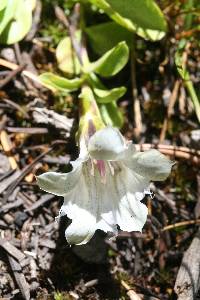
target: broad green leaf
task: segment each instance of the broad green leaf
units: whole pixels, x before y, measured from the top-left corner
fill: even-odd
[[[106,90],[106,87],[104,85],[95,73],[90,73],[89,75],[88,73],[88,77],[87,79],[89,83],[93,88],[93,89],[95,88],[99,89]]]
[[[126,88],[122,86],[123,87],[114,88],[110,90],[107,89],[100,80],[94,73],[91,73],[89,77],[87,78],[88,82],[93,89],[94,95],[95,93],[95,98],[98,103],[109,103],[115,101],[116,101],[125,94],[126,90]]]
[[[5,8],[7,4],[7,0],[1,0],[0,5],[0,11],[4,9]]]
[[[15,12],[17,8],[17,0],[7,0],[6,6],[3,5],[5,9],[1,10],[0,17],[0,35],[1,35],[3,31],[6,27],[10,21],[11,21],[15,14]],[[20,5],[21,3],[21,1],[23,0],[19,0]]]
[[[58,45],[56,51],[56,56],[58,64],[59,69],[67,74],[71,76],[75,74],[76,75],[80,74],[80,64],[78,59],[73,50],[70,38],[69,37],[65,37],[67,38],[62,39]]]
[[[130,31],[135,32],[140,36],[146,39],[154,41],[159,40],[164,37],[165,33],[167,30],[167,24],[165,20],[164,16],[159,8],[156,3],[152,0],[126,0],[126,2],[123,0],[81,0],[84,1],[89,2],[95,5],[101,9],[112,19],[117,23],[122,26],[126,28]]]
[[[95,62],[88,64],[85,71],[88,73],[93,72],[94,72],[104,77],[107,77],[112,76],[116,74],[125,66],[128,61],[129,55],[129,51],[128,47],[125,42],[120,42],[119,44],[107,52],[99,59]]]
[[[122,127],[124,122],[124,118],[122,113],[120,109],[118,107],[116,103],[116,101],[113,101],[109,103],[98,103],[98,104],[102,118],[106,125],[109,125],[120,128]],[[105,92],[106,88],[105,87],[99,79],[94,73],[91,73],[88,79],[90,84],[93,88],[93,90],[95,89],[104,90]],[[95,98],[97,97],[96,95]]]
[[[162,31],[147,29],[137,28],[136,33],[140,36],[144,38],[146,40],[154,41],[158,41],[162,39],[165,36],[166,32]]]
[[[25,35],[27,34],[31,27],[32,21],[32,15],[33,1],[23,0],[8,0],[8,2],[4,12],[2,20],[0,20],[0,43],[11,44],[12,44],[24,38]]]
[[[60,76],[56,75],[52,74],[54,73],[46,72],[48,73],[44,73],[39,76],[40,80],[47,85],[48,85],[60,91],[67,92],[76,90],[80,87],[82,82],[83,82],[83,79],[79,78],[72,79],[70,80]]]
[[[108,22],[100,24],[92,26],[91,26],[85,29],[86,34],[87,34],[90,41],[90,43],[94,51],[100,55],[104,54],[107,51],[112,48],[117,44],[122,41],[126,41],[127,45],[131,47],[133,40],[133,34],[125,28],[121,26],[114,22]]]
[[[106,0],[109,5],[118,13],[123,17],[126,18],[130,20],[138,26],[144,29],[148,29],[166,31],[167,27],[165,19],[160,9],[154,1],[154,0],[120,0]]]
[[[109,103],[115,101],[116,101],[125,94],[126,90],[126,88],[124,87],[117,87],[119,88],[114,88],[110,90],[105,90],[94,88],[93,90],[95,95],[95,99],[96,99],[98,103]]]
[[[124,122],[124,118],[122,113],[120,109],[118,107],[115,101],[112,102],[107,104],[99,104],[99,107],[102,118],[106,125],[110,125],[111,126],[120,128],[122,127]]]

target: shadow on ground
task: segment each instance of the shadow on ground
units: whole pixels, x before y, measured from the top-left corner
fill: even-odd
[[[65,217],[61,219],[59,230],[59,236],[56,243],[56,247],[50,269],[44,273],[44,279],[48,277],[50,280],[52,287],[52,292],[55,291],[73,291],[77,293],[85,299],[109,299],[120,299],[120,288],[116,280],[111,276],[109,266],[107,259],[107,246],[104,240],[104,233],[99,230],[88,244],[80,246],[74,246],[70,247],[65,240],[64,232],[69,222]],[[91,284],[89,283],[94,280],[95,284]],[[89,297],[93,295],[94,298]]]

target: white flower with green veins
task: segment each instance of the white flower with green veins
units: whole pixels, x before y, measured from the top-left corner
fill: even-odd
[[[126,141],[119,131],[119,130],[112,127],[105,127],[92,135],[86,143],[87,149],[87,153],[85,150],[85,139],[81,141],[79,158],[71,163],[73,167],[72,171],[68,173],[47,172],[37,177],[38,183],[41,189],[53,194],[64,197],[64,203],[61,208],[59,216],[67,215],[72,221],[65,231],[66,238],[69,244],[85,244],[91,239],[97,229],[117,234],[117,225],[124,231],[141,231],[146,221],[148,211],[146,206],[141,201],[145,195],[150,193],[149,186],[151,180],[160,181],[165,180],[169,174],[173,163],[158,151],[153,149],[145,152],[137,152],[133,144]]]

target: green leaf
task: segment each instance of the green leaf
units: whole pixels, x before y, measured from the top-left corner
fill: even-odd
[[[68,75],[72,76],[73,75],[79,75],[80,73],[80,64],[78,59],[73,50],[73,49],[70,38],[69,37],[65,37],[65,38],[61,40],[57,47],[56,52],[56,56],[58,64],[59,69],[64,72]],[[80,38],[80,33],[79,35],[79,40]]]
[[[5,8],[7,4],[7,0],[1,0],[0,5],[0,11],[4,9]]]
[[[153,0],[126,0],[124,3],[124,0],[107,0],[108,4],[118,13],[123,17],[128,19],[130,20],[138,26],[142,28],[147,29],[166,31],[167,27],[165,19],[160,9],[157,5]]]
[[[122,26],[126,28],[130,31],[135,32],[140,36],[146,39],[154,41],[163,38],[167,29],[167,24],[163,14],[160,9],[157,5],[153,0],[126,0],[126,2],[123,0],[81,0],[84,1],[89,2],[95,5],[101,9],[112,19],[117,23]]]
[[[114,88],[111,90],[104,90],[96,88],[93,89],[95,95],[95,99],[96,99],[98,103],[109,103],[115,101],[116,101],[125,94],[126,90],[126,88],[122,86],[123,87]]]
[[[0,19],[0,43],[11,44],[12,44],[24,38],[25,35],[27,34],[31,27],[32,21],[32,15],[33,3],[28,0],[8,0],[6,7],[2,12],[1,10]]]
[[[67,92],[77,90],[81,85],[83,81],[83,79],[79,78],[72,79],[70,80],[60,76],[56,75],[52,74],[54,73],[46,72],[48,73],[44,73],[39,76],[40,80],[47,85],[48,85],[60,91]]]
[[[122,86],[123,87],[114,88],[110,90],[109,90],[105,87],[97,76],[93,73],[92,73],[87,77],[88,82],[93,89],[94,95],[95,93],[95,98],[98,103],[109,103],[115,101],[116,101],[125,94],[126,90],[126,88]]]
[[[90,41],[90,43],[93,49],[97,54],[101,55],[105,53],[107,51],[112,48],[117,44],[122,41],[125,41],[129,47],[131,47],[133,40],[133,34],[125,28],[121,26],[114,22],[107,22],[105,23],[100,24],[92,26],[91,26],[85,29],[86,34],[87,34]]]
[[[129,51],[128,47],[125,42],[120,42],[119,44],[107,52],[99,59],[95,62],[88,64],[85,71],[88,73],[93,72],[94,72],[104,77],[107,77],[112,76],[116,74],[125,66],[128,61],[129,55]]]
[[[88,78],[87,79],[90,85],[94,88],[105,90],[106,90],[106,87],[104,85],[101,81],[96,74],[91,72],[92,73],[88,74]]]
[[[117,106],[116,102],[113,101],[113,102],[106,104],[99,104],[99,107],[102,118],[106,125],[110,125],[111,126],[120,128],[122,127],[124,122],[124,118],[122,113],[118,107]]]
[[[0,17],[0,35],[1,35],[3,31],[6,27],[13,17],[15,13],[15,11],[17,7],[17,0],[8,0],[5,7],[5,2],[3,6],[4,8],[5,9],[1,10]]]
[[[122,127],[124,122],[124,118],[122,113],[120,109],[118,107],[116,103],[116,101],[113,101],[109,103],[98,103],[99,109],[104,122],[107,125],[109,125],[120,128]],[[90,84],[93,88],[93,90],[106,90],[105,86],[103,85],[97,76],[93,73],[91,73],[88,79]],[[95,98],[97,97],[96,95]]]

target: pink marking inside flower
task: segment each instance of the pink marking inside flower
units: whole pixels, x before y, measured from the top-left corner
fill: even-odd
[[[88,134],[89,138],[93,135],[95,134],[96,130],[96,128],[92,120],[90,118],[88,121]]]
[[[96,165],[101,177],[105,178],[106,176],[106,169],[105,162],[102,160],[97,160],[96,163]]]

